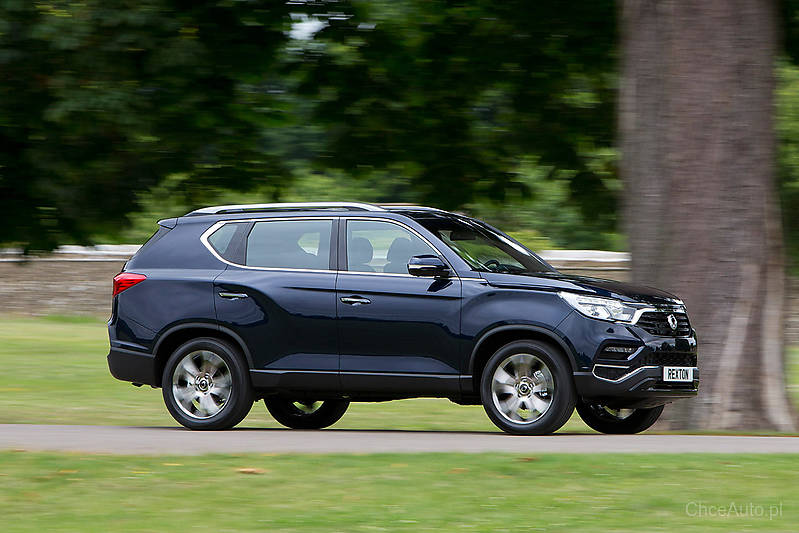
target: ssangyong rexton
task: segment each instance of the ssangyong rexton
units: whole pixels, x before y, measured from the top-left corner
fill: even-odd
[[[184,216],[160,221],[158,230],[115,278],[108,364],[115,378],[162,388],[167,409],[180,424],[192,429],[232,428],[248,414],[254,401],[262,399],[277,422],[292,428],[323,428],[338,421],[352,401],[381,401],[414,397],[444,397],[460,404],[482,404],[491,421],[506,432],[529,435],[547,434],[560,429],[575,409],[589,426],[604,433],[635,433],[652,426],[668,402],[698,394],[697,340],[682,301],[667,292],[611,281],[562,274],[511,237],[479,220],[431,208],[389,207],[355,203],[311,203],[224,206],[199,209]]]

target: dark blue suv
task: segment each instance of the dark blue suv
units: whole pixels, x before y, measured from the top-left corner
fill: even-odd
[[[611,281],[563,275],[506,234],[479,220],[432,208],[351,203],[308,203],[219,206],[160,221],[158,230],[115,278],[108,361],[111,373],[118,379],[162,388],[167,409],[178,422],[191,429],[225,429],[237,425],[261,397],[276,420],[290,428],[322,428],[337,422],[352,401],[379,401],[415,397],[444,397],[460,404],[482,404],[491,420],[505,432],[528,435],[553,433],[567,421],[575,408],[588,425],[604,433],[635,433],[652,426],[668,402],[698,394],[697,342],[683,303],[673,295],[658,290]]]

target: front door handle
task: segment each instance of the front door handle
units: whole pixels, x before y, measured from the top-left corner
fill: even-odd
[[[218,293],[221,298],[230,299],[239,299],[248,298],[248,295],[244,293],[222,292]]]
[[[349,297],[341,297],[340,300],[342,303],[355,306],[359,305],[363,305],[370,304],[372,301],[367,298],[359,296],[351,296]]]

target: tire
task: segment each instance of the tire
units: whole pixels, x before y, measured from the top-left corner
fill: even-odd
[[[481,399],[487,415],[498,428],[508,433],[520,435],[543,435],[553,433],[563,426],[572,414],[576,403],[576,395],[569,362],[561,351],[543,342],[528,340],[510,342],[495,352],[484,366],[481,379]]]
[[[166,363],[162,376],[162,391],[165,404],[173,418],[182,425],[192,430],[222,430],[232,428],[246,417],[253,405],[253,392],[247,364],[238,350],[224,341],[213,338],[198,338],[185,343],[175,350]]]
[[[607,434],[636,434],[649,428],[658,420],[665,406],[641,409],[610,409],[605,406],[580,400],[577,405],[578,414],[587,425],[596,431]]]
[[[275,420],[284,426],[294,429],[320,429],[330,426],[339,420],[347,410],[349,402],[345,400],[305,401],[297,401],[275,396],[264,398],[266,407]]]

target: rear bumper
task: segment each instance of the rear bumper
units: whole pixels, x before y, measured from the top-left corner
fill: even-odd
[[[155,357],[151,354],[134,351],[116,347],[112,347],[107,357],[109,369],[112,375],[117,379],[134,383],[157,386],[158,382],[155,370]]]

